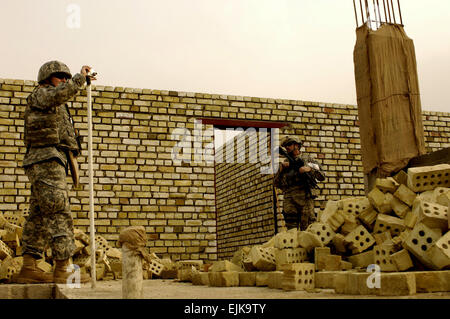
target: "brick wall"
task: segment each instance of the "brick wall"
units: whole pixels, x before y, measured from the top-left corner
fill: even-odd
[[[153,252],[176,259],[198,259],[217,260],[217,235],[214,185],[215,181],[214,162],[205,160],[208,156],[196,153],[196,149],[211,143],[211,134],[204,134],[198,139],[194,133],[184,141],[179,141],[175,131],[194,132],[197,118],[212,118],[288,122],[290,126],[280,131],[281,138],[288,134],[298,136],[305,141],[305,150],[319,159],[327,172],[328,182],[323,188],[318,205],[329,199],[339,199],[344,196],[362,195],[364,190],[356,106],[275,99],[101,86],[93,86],[93,134],[96,231],[111,241],[115,241],[122,228],[131,225],[144,225],[151,240],[147,243]],[[23,141],[23,115],[28,95],[33,89],[37,82],[22,80],[0,79],[0,212],[17,211],[26,207],[29,194],[29,183],[20,166],[25,152]],[[76,227],[88,231],[89,200],[87,170],[87,145],[84,141],[82,154],[79,159],[81,167],[81,187],[70,191],[72,211]],[[450,113],[423,112],[427,151],[433,151],[450,146]],[[85,89],[73,99],[71,109],[75,124],[82,136],[87,136],[86,94]],[[183,156],[191,161],[172,161],[172,148],[182,142],[192,145],[191,149],[183,149]],[[202,132],[212,132],[212,125],[202,125]]]

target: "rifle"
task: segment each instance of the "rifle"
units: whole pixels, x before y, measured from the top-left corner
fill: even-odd
[[[295,159],[291,156],[288,153],[283,147],[279,147],[279,153],[288,159],[289,163],[289,167],[290,169],[288,173],[288,177],[294,179],[297,174],[299,174],[299,168],[305,166],[304,161],[300,158]],[[304,180],[304,186],[306,186],[307,192],[313,199],[314,197],[311,192],[312,189],[319,188],[317,184],[316,178],[322,181],[326,178],[319,172],[317,170],[313,176],[313,172],[306,172],[303,174]],[[311,167],[308,163],[307,165]]]

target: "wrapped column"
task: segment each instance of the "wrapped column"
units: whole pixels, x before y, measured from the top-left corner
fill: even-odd
[[[138,299],[142,298],[143,288],[143,280],[142,259],[150,260],[150,257],[148,253],[145,249],[146,242],[147,240],[144,226],[133,226],[125,229],[119,234],[119,244],[122,248],[122,299]]]

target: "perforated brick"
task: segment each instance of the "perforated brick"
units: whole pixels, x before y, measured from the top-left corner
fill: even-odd
[[[0,239],[0,260],[7,258],[9,255],[10,257],[14,256],[14,254],[13,250],[2,241]]]
[[[375,182],[375,186],[383,192],[385,193],[388,192],[393,194],[395,192],[399,185],[394,179],[389,177],[390,178],[377,178]]]
[[[221,260],[223,261],[218,261],[214,262],[212,266],[208,270],[212,272],[235,271],[243,271],[243,269],[237,265],[231,262],[226,260]],[[200,270],[201,269],[200,264],[188,263],[185,264],[184,261],[179,261],[180,267],[181,268],[189,268],[194,267],[198,270]]]
[[[436,246],[437,246],[442,249],[443,252],[446,256],[450,258],[450,231],[449,231],[444,235],[440,238],[440,239],[436,241]]]
[[[154,259],[152,260],[151,261],[149,265],[150,267],[149,269],[151,272],[152,273],[159,276],[163,270],[164,269],[164,265],[158,261]]]
[[[316,222],[314,222],[307,227],[306,231],[310,232],[317,235],[321,241],[324,246],[328,244],[334,237],[335,233],[328,224],[324,223]]]
[[[394,196],[392,196],[390,204],[394,212],[398,217],[403,218],[405,217],[408,211],[410,211],[410,207],[404,203]]]
[[[294,248],[298,247],[297,238],[297,233],[293,231],[285,231],[277,234],[275,237],[274,247],[278,249],[293,248]]]
[[[380,190],[378,188],[374,187],[368,194],[367,196],[370,202],[375,208],[379,213],[386,213],[390,211],[391,209],[389,202],[386,197],[386,194],[385,194]]]
[[[310,291],[314,289],[315,285],[314,279],[315,273],[315,265],[311,263],[299,263],[295,264],[290,264],[286,265],[283,269],[284,274],[282,282],[282,286],[283,290],[303,290]]]
[[[354,214],[357,216],[363,211],[367,210],[371,207],[371,203],[367,197],[352,197],[354,198],[349,198],[341,200],[343,212],[347,214]]]
[[[305,231],[301,231],[299,232],[298,233],[298,243],[300,247],[305,248],[307,252],[311,251],[314,247],[323,247],[323,243],[317,235],[313,233]]]
[[[200,271],[202,268],[204,264],[202,260],[182,260],[177,262],[180,268],[189,268],[193,267],[198,270]],[[235,266],[235,265],[228,261],[226,261],[227,263],[231,264]],[[217,262],[220,263],[224,263],[225,261],[220,261],[222,262]],[[222,271],[226,271],[226,269],[222,269],[224,270],[219,270]],[[216,267],[222,267],[218,265],[217,265]],[[214,267],[214,266],[215,265],[211,266]]]
[[[396,267],[397,267],[398,271],[404,271],[414,267],[413,263],[408,251],[405,249],[403,249],[399,251],[394,253],[390,256]]]
[[[276,249],[275,252],[275,257],[277,268],[278,269],[280,265],[290,263],[299,263],[304,262],[307,258],[307,254],[306,249],[302,248],[289,248],[285,249]]]
[[[378,213],[372,206],[371,208],[367,209],[359,214],[358,219],[365,225],[369,227],[369,226],[373,225],[373,224],[376,220]]]
[[[421,201],[419,205],[414,209],[417,209],[417,214],[418,218],[417,221],[426,225],[431,228],[439,228],[444,231],[448,229],[448,209],[447,207],[429,202],[425,202]]]
[[[374,229],[373,232],[376,233],[382,233],[388,231],[390,232],[392,236],[396,236],[400,234],[405,228],[404,222],[402,219],[384,214],[379,214],[375,223]]]
[[[440,164],[434,166],[414,167],[408,169],[408,179],[407,184],[410,189],[415,192],[422,192],[427,190],[431,190],[437,187],[450,187],[450,164]]]
[[[276,266],[276,262],[275,258],[274,249],[268,248],[263,248],[258,246],[254,246],[251,250],[249,255],[253,265],[256,269],[264,271],[268,271],[275,270]]]
[[[427,253],[435,242],[441,237],[441,233],[435,230],[431,229],[425,225],[421,223],[417,223],[413,229],[403,243],[403,247],[406,249],[416,257],[424,264],[429,267],[432,267],[432,264]]]
[[[345,241],[349,244],[349,248],[353,250],[351,251],[354,253],[360,253],[367,249],[373,245],[375,244],[375,239],[373,237],[367,230],[364,226],[360,225],[345,237]]]
[[[406,186],[402,184],[398,187],[398,188],[394,194],[394,196],[403,202],[410,207],[414,204],[413,203],[417,196],[415,192],[410,189]]]
[[[394,251],[393,245],[385,245],[381,244],[383,245],[378,245],[374,246],[374,262],[379,266],[380,266],[381,271],[390,272],[397,271],[397,267],[392,258],[391,259],[391,255]]]

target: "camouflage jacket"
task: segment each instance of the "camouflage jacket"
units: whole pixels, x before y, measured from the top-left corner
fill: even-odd
[[[25,125],[24,132],[25,145],[27,149],[23,162],[24,167],[53,158],[57,158],[66,166],[67,164],[66,151],[72,151],[76,157],[79,152],[79,147],[74,129],[66,102],[76,95],[86,81],[85,75],[77,74],[72,78],[56,87],[49,85],[41,85],[35,88],[33,92],[27,97],[27,105],[24,118]]]
[[[288,173],[293,169],[291,167],[285,168],[281,171],[281,163],[278,165],[280,166],[277,172],[274,177],[274,186],[280,189],[284,192],[292,190],[304,189],[304,185],[305,175],[299,172],[295,172],[296,180],[297,180],[294,185],[292,179],[288,177]],[[301,159],[306,166],[308,163],[317,164],[318,170],[313,169],[311,174],[314,175],[318,173],[325,175],[319,163],[312,156],[300,154],[296,159]],[[288,162],[288,159],[284,159],[283,162]]]

